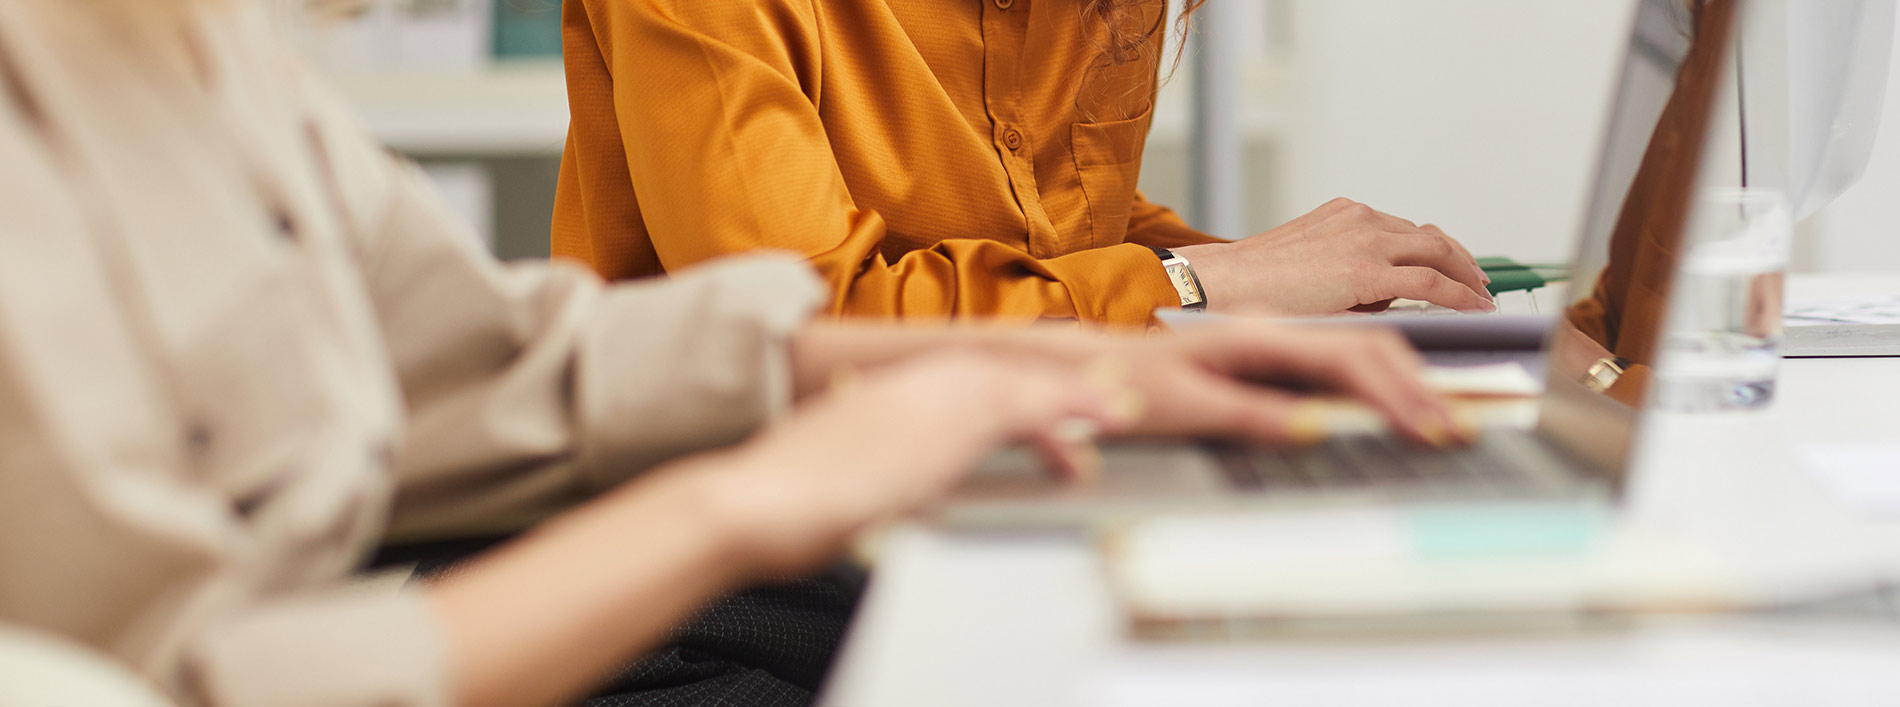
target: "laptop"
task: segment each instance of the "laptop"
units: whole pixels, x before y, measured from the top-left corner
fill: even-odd
[[[1711,0],[1698,11],[1682,0],[1638,0],[1638,6],[1574,260],[1572,302],[1558,317],[1530,322],[1542,336],[1541,359],[1548,376],[1536,427],[1487,429],[1468,449],[1430,450],[1413,447],[1389,434],[1342,434],[1306,450],[1267,449],[1219,442],[1166,442],[1118,444],[1105,449],[1105,472],[1095,485],[1064,485],[1047,480],[1032,455],[1013,451],[990,460],[939,509],[938,519],[955,528],[1089,527],[1179,510],[1230,507],[1252,510],[1378,507],[1411,504],[1530,502],[1606,507],[1615,503],[1623,487],[1647,397],[1648,372],[1654,362],[1692,196],[1702,185],[1718,125],[1717,106],[1734,65],[1730,51],[1737,1]],[[1483,314],[1425,318],[1436,332],[1483,326]],[[1520,337],[1525,321],[1494,320]]]

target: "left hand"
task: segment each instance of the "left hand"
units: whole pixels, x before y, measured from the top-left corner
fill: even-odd
[[[1464,246],[1437,227],[1413,223],[1350,200],[1336,199],[1301,217],[1269,231],[1239,241],[1202,243],[1173,249],[1193,265],[1211,310],[1303,316],[1381,310],[1395,298],[1415,299],[1462,311],[1496,312],[1495,301],[1486,288],[1490,280]]]
[[[741,565],[766,575],[802,572],[831,555],[856,531],[938,499],[988,454],[1008,442],[1027,442],[1043,448],[1056,473],[1088,473],[1088,464],[1059,436],[1063,425],[1081,424],[1110,433],[1121,432],[1131,420],[1125,405],[1117,404],[1127,387],[1093,381],[1073,368],[1044,359],[954,351],[924,355],[857,376],[812,400],[745,443],[726,452],[690,458],[674,465],[694,470],[683,475],[707,480],[722,489],[706,496],[714,526],[729,530]]]
[[[1259,321],[1234,321],[1152,336],[1109,334],[1053,328],[1004,328],[965,326],[943,328],[821,324],[802,331],[794,346],[794,369],[801,399],[823,391],[839,371],[870,371],[934,352],[968,350],[1051,361],[1101,379],[1098,384],[1132,388],[1144,408],[1132,434],[1156,436],[1229,437],[1272,445],[1310,444],[1325,436],[1324,419],[1311,394],[1316,391],[1339,393],[1373,407],[1411,440],[1442,446],[1470,436],[1421,378],[1422,360],[1398,334],[1379,329],[1281,325]]]
[[[1398,334],[1384,330],[1286,326],[1257,322],[1235,322],[1209,325],[1165,335],[1136,338],[1108,338],[1103,353],[1107,360],[1125,360],[1130,384],[1149,401],[1147,412],[1131,431],[1139,435],[1236,438],[1274,446],[1300,446],[1318,442],[1327,432],[1310,393],[1319,391],[1339,393],[1369,405],[1388,419],[1394,428],[1416,442],[1440,447],[1470,438],[1471,433],[1421,378],[1424,361]]]

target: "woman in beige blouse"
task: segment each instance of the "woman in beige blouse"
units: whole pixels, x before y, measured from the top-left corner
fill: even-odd
[[[432,199],[415,172],[370,143],[337,100],[283,50],[267,12],[244,0],[10,0],[0,3],[0,625],[63,637],[114,658],[182,703],[241,705],[521,704],[566,698],[657,641],[700,601],[762,575],[795,572],[828,558],[852,532],[929,500],[990,447],[1013,440],[1038,441],[1062,469],[1087,472],[1091,457],[1067,422],[1082,418],[1109,432],[1230,434],[1283,443],[1312,437],[1295,395],[1236,382],[1252,374],[1340,387],[1368,400],[1420,441],[1446,441],[1453,429],[1443,407],[1409,375],[1417,359],[1391,338],[1345,333],[1288,338],[1257,326],[1141,340],[1038,331],[903,330],[807,324],[825,291],[802,264],[772,257],[737,261],[655,282],[607,288],[575,266],[495,264]],[[513,527],[566,510],[441,584],[395,592],[353,587],[347,578],[384,539]]]

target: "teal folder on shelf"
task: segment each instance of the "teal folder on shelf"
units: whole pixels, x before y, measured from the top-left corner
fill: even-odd
[[[496,0],[496,10],[494,44],[495,55],[500,58],[558,57],[561,53],[561,21],[562,3],[558,0]]]

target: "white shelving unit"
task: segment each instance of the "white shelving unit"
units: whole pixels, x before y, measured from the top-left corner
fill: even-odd
[[[459,206],[472,223],[483,224],[492,249],[502,258],[545,258],[559,164],[570,120],[563,69],[559,58],[497,61],[479,72],[389,70],[352,72],[339,70],[330,75],[379,141],[437,171],[461,177],[439,185],[452,197],[459,194],[474,195]]]
[[[336,81],[364,115],[376,137],[403,153],[470,155],[505,154],[534,155],[561,152],[565,139],[569,116],[562,66],[556,60],[502,61],[489,72],[476,74],[383,73],[337,75]],[[1265,81],[1250,76],[1247,85],[1267,83],[1275,90],[1244,93],[1236,106],[1242,133],[1249,138],[1278,138],[1289,126],[1277,70]],[[1178,91],[1164,91],[1152,132],[1159,140],[1183,140],[1188,136],[1192,121],[1190,97]],[[1174,82],[1190,83],[1192,69],[1184,69]]]
[[[395,150],[413,156],[508,157],[559,156],[565,142],[569,118],[562,64],[558,59],[522,61],[501,61],[483,73],[382,73],[335,76],[343,91],[356,105],[376,137]]]

